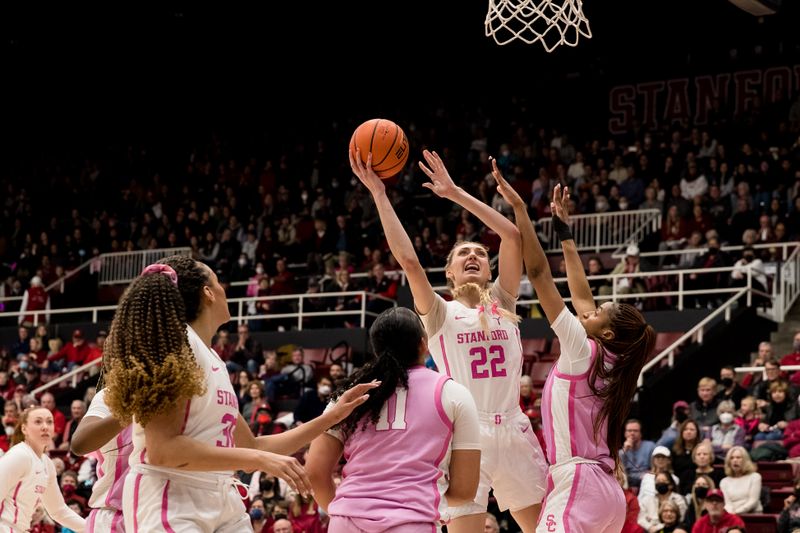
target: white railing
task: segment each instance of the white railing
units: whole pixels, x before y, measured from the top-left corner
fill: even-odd
[[[187,247],[122,252],[108,253],[100,255],[99,285],[120,284],[129,283],[139,275],[145,267],[165,257],[173,255],[191,255],[191,248]]]
[[[673,250],[656,251],[648,252],[640,252],[639,258],[680,256],[686,254],[694,254],[698,256],[707,252],[708,247],[700,247],[696,248],[685,248]],[[768,249],[780,249],[780,261],[786,261],[788,257],[794,249],[800,247],[800,242],[796,241],[791,242],[773,243],[763,243],[751,245],[755,250]],[[737,245],[735,246],[723,246],[719,249],[724,252],[739,251],[744,250],[744,245]],[[621,259],[625,257],[625,252],[623,250],[612,254],[614,258]]]
[[[645,364],[639,376],[637,385],[640,387],[644,384],[644,374],[651,369],[657,366],[660,366],[663,359],[667,357],[667,366],[671,369],[674,365],[674,356],[676,351],[679,347],[690,339],[692,339],[698,344],[703,344],[705,329],[718,317],[723,314],[725,322],[730,322],[732,308],[737,301],[747,293],[749,298],[749,289],[740,289],[737,293],[684,334]]]
[[[77,380],[79,375],[95,366],[101,365],[102,358],[98,358],[72,370],[56,378],[51,380],[30,392],[31,395],[36,395],[49,389],[56,385],[68,380],[72,380],[71,385],[74,389],[77,385]]]
[[[775,306],[777,315],[777,320],[782,322],[800,294],[800,247],[796,247],[789,257],[781,266],[778,272],[778,277],[773,284],[773,293],[776,299]]]
[[[358,318],[361,327],[365,327],[367,316],[379,315],[366,309],[369,300],[382,300],[388,302],[393,306],[397,305],[396,301],[377,294],[365,291],[346,291],[325,293],[235,298],[229,299],[227,304],[236,306],[238,312],[231,315],[231,321],[239,323],[251,320],[297,319],[298,330],[303,330],[303,318],[312,317],[354,316]],[[17,317],[30,314],[34,315],[34,323],[38,324],[40,315],[53,314],[65,314],[88,315],[90,322],[94,325],[101,320],[100,313],[107,313],[101,321],[109,323],[117,306],[109,306],[59,309],[47,311],[17,311],[0,313],[0,319],[7,317]],[[309,299],[320,300],[340,297],[360,297],[360,309],[337,311],[322,311],[312,312],[303,310],[304,302]],[[297,302],[298,312],[259,314],[250,315],[246,313],[247,304],[265,301],[286,301]]]
[[[660,231],[661,225],[661,211],[656,209],[635,210],[570,216],[571,229],[579,251],[590,250],[598,251],[611,249],[616,250],[629,244],[635,244],[651,233]],[[545,251],[555,251],[561,249],[560,242],[555,233],[551,218],[545,218],[538,221],[539,226],[538,230],[548,240],[542,243]]]

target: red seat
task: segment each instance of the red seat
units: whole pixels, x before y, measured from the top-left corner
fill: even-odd
[[[523,355],[527,356],[530,355],[538,355],[546,352],[547,342],[547,338],[521,338],[522,343],[522,347]]]
[[[775,488],[780,488],[793,485],[793,472],[791,464],[778,462],[757,462],[758,471],[762,478],[762,485],[769,486]]]
[[[304,348],[303,352],[304,354],[304,359],[306,363],[314,365],[320,365],[325,363],[327,359],[328,353],[329,348]]]
[[[738,514],[743,521],[746,529],[748,533],[777,533],[777,524],[778,514]]]
[[[523,355],[522,375],[530,375],[534,363],[536,363],[538,359],[536,355]]]
[[[657,355],[666,349],[681,337],[685,332],[658,332],[656,338],[653,355]]]
[[[545,383],[551,368],[552,368],[553,364],[552,362],[535,362],[532,366],[530,374],[534,388],[541,389]]]
[[[787,487],[775,488],[770,489],[770,500],[767,506],[764,510],[767,513],[780,513],[784,507],[784,502],[786,498],[794,493],[794,489],[791,485]]]

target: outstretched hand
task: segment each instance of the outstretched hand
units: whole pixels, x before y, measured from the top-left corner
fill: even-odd
[[[492,164],[492,175],[497,183],[497,191],[512,207],[525,206],[524,202],[517,192],[505,179],[499,169],[495,158],[490,157]]]
[[[455,192],[457,188],[439,155],[435,152],[424,150],[423,157],[429,166],[427,166],[420,160],[419,165],[420,169],[431,179],[431,183],[424,183],[422,186],[432,191],[438,196],[443,198],[447,198]]]
[[[369,397],[368,392],[380,385],[381,381],[374,381],[367,383],[362,383],[354,386],[342,394],[331,408],[330,412],[334,418],[335,423],[339,423],[350,415],[355,408],[367,401]]]
[[[367,157],[366,163],[362,162],[360,149],[356,146],[356,152],[349,151],[350,166],[353,172],[366,187],[373,196],[378,193],[385,190],[385,186],[380,177],[376,174],[372,168],[372,153],[370,152]]]
[[[562,191],[561,184],[557,184],[554,188],[551,204],[551,209],[553,216],[555,216],[565,223],[569,224],[569,189],[565,186]]]

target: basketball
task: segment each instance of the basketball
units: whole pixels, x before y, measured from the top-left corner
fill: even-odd
[[[402,170],[408,158],[408,140],[403,130],[397,124],[390,120],[377,118],[366,121],[356,128],[351,138],[350,145],[350,150],[354,155],[357,146],[360,150],[362,162],[366,163],[367,156],[372,151],[372,166],[376,174],[383,179],[392,177]]]

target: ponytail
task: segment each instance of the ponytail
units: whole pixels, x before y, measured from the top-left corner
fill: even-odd
[[[408,369],[419,361],[418,345],[425,335],[423,327],[417,315],[408,309],[396,306],[380,314],[370,329],[370,339],[376,358],[357,371],[340,386],[333,395],[334,400],[339,398],[345,391],[358,384],[377,380],[382,382],[377,388],[371,390],[367,401],[360,405],[345,419],[338,426],[346,440],[360,427],[363,431],[370,424],[377,424],[383,405],[396,391],[398,387],[408,388]]]
[[[635,393],[639,376],[647,358],[654,348],[656,335],[654,329],[646,323],[643,316],[634,306],[627,304],[617,304],[611,318],[610,328],[614,333],[614,337],[608,341],[593,337],[597,347],[597,352],[591,368],[588,383],[593,393],[603,401],[599,416],[595,417],[593,425],[595,440],[598,440],[598,435],[603,422],[607,422],[607,442],[610,453],[618,466],[619,462],[617,450],[621,448],[624,423],[630,410],[630,403]],[[616,358],[609,369],[606,365],[607,348]],[[597,382],[603,383],[598,387]]]

